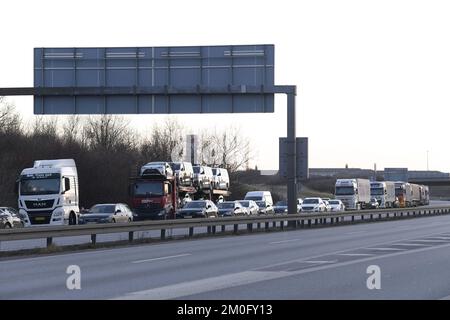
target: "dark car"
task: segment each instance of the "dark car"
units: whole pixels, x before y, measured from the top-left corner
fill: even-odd
[[[194,200],[196,201],[191,201],[187,203],[184,207],[176,212],[176,218],[203,218],[218,217],[218,209],[212,201],[208,200]]]
[[[273,208],[275,214],[287,214],[288,210],[288,206],[287,201],[284,200],[276,202]]]
[[[369,204],[367,206],[368,208],[373,209],[378,209],[379,207],[379,203],[377,199],[375,198],[371,198]]]
[[[238,201],[226,201],[217,204],[218,211],[218,215],[221,217],[231,216],[240,215],[246,215],[247,211]]]
[[[119,203],[117,204],[99,204],[95,205],[89,209],[87,213],[81,214],[79,220],[79,224],[102,223],[112,223],[129,222],[133,221],[133,217],[132,212],[126,204]]]
[[[14,208],[6,207],[0,207],[0,229],[19,228],[20,228],[24,227],[24,223],[17,212]]]

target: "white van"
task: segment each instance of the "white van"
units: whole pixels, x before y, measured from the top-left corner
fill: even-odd
[[[192,186],[193,184],[194,173],[192,164],[189,162],[172,162],[174,163],[170,163],[170,165],[180,185],[187,186]]]
[[[272,198],[271,193],[270,191],[252,191],[247,193],[244,199],[245,200],[264,201],[265,201],[267,207],[267,205],[273,206],[273,202]]]
[[[227,169],[221,168],[212,168],[214,189],[224,190],[228,190],[229,189],[230,181]]]

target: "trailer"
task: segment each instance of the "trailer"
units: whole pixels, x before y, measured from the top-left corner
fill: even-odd
[[[131,178],[131,182],[129,187],[130,205],[133,210],[134,220],[174,219],[176,210],[182,207],[187,199],[192,200],[198,200],[202,199],[217,202],[221,196],[224,198],[229,196],[230,192],[225,190],[209,189],[204,189],[191,186],[186,186],[180,185],[176,176],[169,176],[161,174],[157,171],[143,172],[137,177]]]

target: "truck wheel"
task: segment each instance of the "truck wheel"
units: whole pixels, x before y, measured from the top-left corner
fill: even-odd
[[[8,223],[6,223],[5,228],[6,229],[11,229],[11,225]]]
[[[69,225],[76,225],[77,223],[76,215],[72,212],[71,212],[69,216]]]

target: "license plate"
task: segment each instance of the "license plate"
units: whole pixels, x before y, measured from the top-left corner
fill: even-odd
[[[38,221],[45,221],[45,217],[36,217],[35,220]]]
[[[184,216],[185,220],[186,219],[192,218],[192,216]]]

